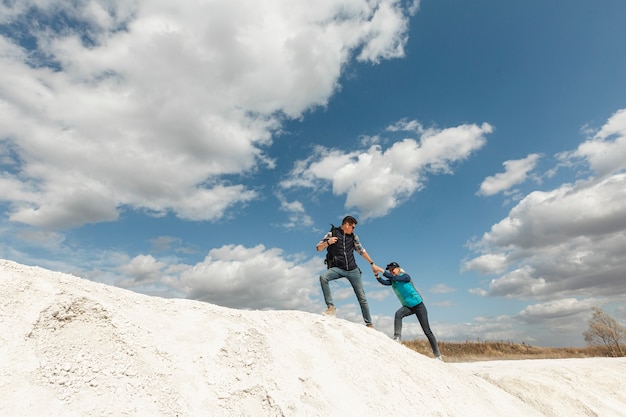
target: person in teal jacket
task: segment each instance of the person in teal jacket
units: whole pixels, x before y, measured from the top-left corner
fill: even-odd
[[[386,270],[376,266],[375,276],[379,283],[387,286],[391,286],[402,305],[402,307],[396,311],[394,325],[394,340],[400,341],[401,337],[402,323],[402,318],[415,314],[429,342],[436,359],[442,360],[436,339],[429,326],[428,315],[426,307],[421,296],[412,283],[410,275],[400,268],[397,262],[392,262],[387,265]],[[383,273],[384,278],[379,277],[379,272]]]

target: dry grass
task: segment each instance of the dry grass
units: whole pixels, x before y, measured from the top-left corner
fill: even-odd
[[[525,344],[517,344],[510,342],[465,341],[467,342],[439,342],[439,349],[446,362],[464,362],[498,360],[543,359],[579,358],[596,357],[606,357],[611,356],[609,350],[600,346],[592,346],[580,348],[549,348],[537,347]],[[432,351],[427,340],[423,339],[417,339],[401,342],[406,346],[422,354],[432,357]]]

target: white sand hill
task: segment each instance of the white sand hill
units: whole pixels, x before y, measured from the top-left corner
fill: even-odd
[[[165,416],[169,417],[270,416],[461,416],[465,417],[602,416],[626,416],[626,358],[479,362],[456,364],[440,362],[419,354],[362,325],[298,311],[241,311],[190,300],[155,298],[69,275],[0,259],[0,417],[43,416]]]

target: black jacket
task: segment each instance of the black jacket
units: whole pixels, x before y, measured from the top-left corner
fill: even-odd
[[[328,253],[327,259],[330,259],[332,267],[338,267],[345,270],[351,270],[357,268],[354,253],[355,246],[354,242],[355,238],[355,234],[346,234],[339,228],[334,228],[332,234],[338,238],[337,242],[335,244],[329,245],[327,249]]]

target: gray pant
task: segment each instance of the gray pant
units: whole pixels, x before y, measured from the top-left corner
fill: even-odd
[[[328,269],[320,275],[320,282],[324,297],[325,303],[328,305],[334,305],[330,289],[329,282],[341,278],[347,278],[352,286],[358,301],[360,305],[363,317],[366,324],[371,324],[372,322],[368,304],[363,287],[361,276],[362,275],[361,271],[358,267],[349,271],[344,270],[338,267],[333,267]]]

